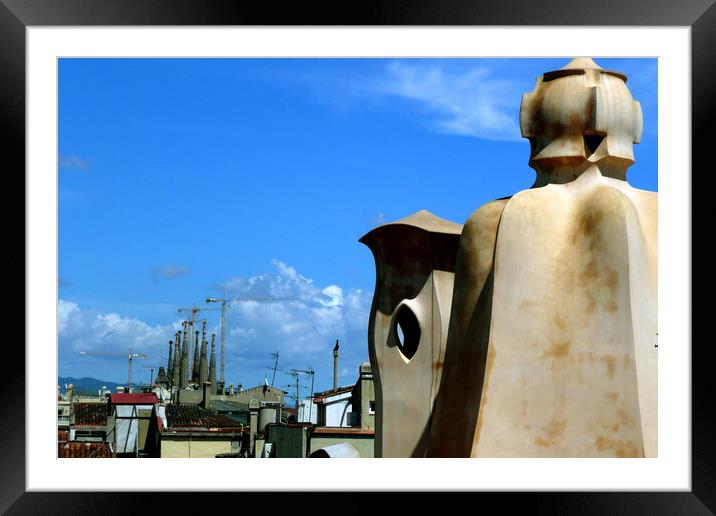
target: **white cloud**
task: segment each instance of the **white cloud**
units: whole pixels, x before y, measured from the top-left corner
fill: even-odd
[[[322,305],[330,307],[343,305],[343,293],[341,288],[335,285],[330,285],[323,289],[322,294],[330,299],[328,301],[322,300],[318,300]]]
[[[418,102],[434,117],[431,123],[435,130],[448,133],[494,140],[521,140],[518,117],[521,94],[517,82],[492,76],[490,69],[486,67],[475,67],[467,70],[449,71],[440,66],[417,64],[394,61],[386,68],[386,76],[372,85],[372,89],[379,93],[396,96]]]
[[[79,308],[77,304],[60,299],[58,305],[58,321],[59,331],[62,332],[67,328],[68,321],[73,313],[79,310]]]

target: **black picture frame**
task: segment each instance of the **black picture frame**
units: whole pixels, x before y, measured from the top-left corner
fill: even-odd
[[[628,2],[613,0],[534,0],[530,2],[507,0],[484,2],[456,0],[402,2],[398,0],[349,4],[334,2],[329,6],[312,2],[278,4],[232,0],[0,0],[0,109],[2,138],[8,171],[25,170],[25,29],[32,26],[197,25],[513,25],[691,26],[692,106],[692,168],[705,166],[707,155],[713,145],[713,93],[716,89],[716,8],[711,0],[690,1],[686,4],[669,0],[632,0]],[[716,466],[714,430],[714,377],[705,346],[692,346],[692,492],[537,493],[501,496],[499,502],[502,510],[525,504],[532,513],[625,514],[713,514],[716,509]],[[6,420],[0,431],[0,511],[16,514],[77,514],[89,512],[119,513],[137,510],[136,493],[25,493],[25,352],[16,345],[3,349],[7,361],[16,367],[4,367],[5,384],[12,387],[12,394],[4,397]],[[186,503],[186,496],[160,497],[165,512]],[[218,510],[222,502],[212,496],[211,506]],[[24,181],[15,191],[24,190]],[[421,496],[413,498],[422,504]],[[687,171],[667,171],[683,174]]]

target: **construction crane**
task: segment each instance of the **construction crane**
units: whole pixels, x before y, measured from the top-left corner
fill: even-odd
[[[224,390],[224,371],[225,359],[226,333],[226,321],[227,303],[232,302],[268,302],[289,301],[296,300],[296,298],[286,297],[240,297],[236,298],[207,298],[205,303],[221,303],[221,333],[220,331],[221,339],[220,375],[219,383],[222,394]]]
[[[222,309],[218,308],[209,308],[192,306],[191,308],[180,308],[176,311],[179,313],[190,312],[191,314],[190,323],[192,327],[194,326],[196,314],[201,311],[218,311]]]
[[[132,370],[132,365],[135,358],[145,359],[149,358],[148,355],[140,353],[132,353],[131,347],[126,354],[108,353],[98,352],[80,351],[80,354],[91,356],[102,356],[119,357],[126,358],[128,362],[128,375],[127,386],[128,392],[132,392],[131,384]]]

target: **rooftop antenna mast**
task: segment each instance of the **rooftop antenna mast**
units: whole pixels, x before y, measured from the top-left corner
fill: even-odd
[[[292,371],[285,373],[292,376],[295,378],[295,389],[296,387],[295,404],[296,418],[298,418],[299,404],[300,399],[299,386],[299,379],[300,373],[294,370],[290,370]],[[285,387],[293,387],[293,384],[290,384]]]
[[[279,351],[272,353],[269,355],[275,358],[275,362],[273,370],[273,374],[271,383],[271,387],[273,387],[274,386],[275,376],[277,370],[279,358]]]
[[[313,401],[315,372],[310,365],[308,370],[291,369],[291,374],[307,374],[311,375],[311,389],[310,387],[311,396],[310,394],[311,403],[309,406],[309,412],[308,421],[310,422],[311,420]]]
[[[219,298],[206,298],[206,303],[221,303],[221,346],[220,369],[220,378],[218,383],[222,393],[224,392],[225,378],[224,374],[225,368],[226,329],[227,302],[245,302],[249,301],[258,302],[274,302],[292,300],[296,300],[296,298],[284,297],[243,297],[229,298],[225,297]]]

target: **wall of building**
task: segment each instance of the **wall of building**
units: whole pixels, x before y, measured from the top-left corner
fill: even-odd
[[[324,401],[319,419],[320,426],[339,427],[347,427],[351,426],[351,414],[352,410],[351,399],[351,391],[334,396],[324,397]]]
[[[118,454],[127,453],[136,453],[143,450],[145,445],[148,430],[152,423],[153,417],[153,405],[115,405],[113,414],[114,416],[114,436],[108,436],[116,445],[116,451]]]
[[[313,403],[312,399],[304,399],[300,400],[298,413],[297,422],[310,422],[316,424],[318,423],[318,413],[319,409],[317,404]]]
[[[268,425],[266,428],[267,432],[266,441],[272,443],[272,458],[306,458],[308,449],[307,428],[302,426]]]
[[[375,429],[375,391],[370,363],[363,363],[359,369],[360,373],[359,378],[353,391],[353,398],[352,402],[353,410],[353,417],[352,426],[356,426],[367,429]]]
[[[284,399],[284,394],[282,390],[269,387],[264,390],[263,386],[259,386],[236,393],[232,395],[212,395],[211,400],[230,401],[236,401],[244,403],[248,403],[253,399],[262,402],[270,402],[283,403]],[[179,403],[187,403],[198,404],[202,401],[203,395],[202,390],[185,390],[178,391],[179,399]]]
[[[160,458],[214,458],[217,454],[233,452],[231,437],[221,440],[214,438],[203,438],[199,436],[195,436],[177,437],[173,436],[170,438],[162,438]]]

